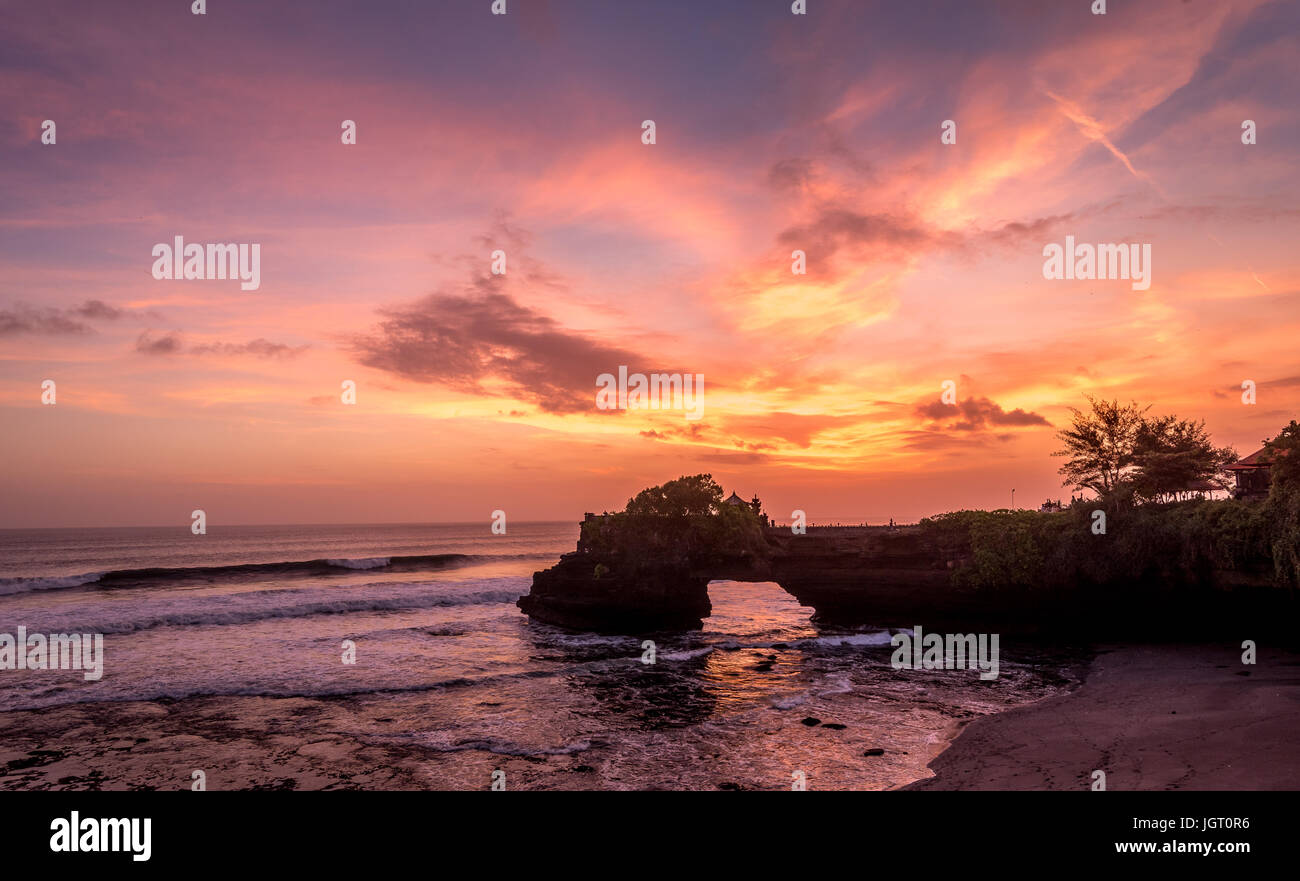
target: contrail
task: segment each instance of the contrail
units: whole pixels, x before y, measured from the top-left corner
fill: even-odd
[[[1146,174],[1137,170],[1127,156],[1113,144],[1098,121],[1080,108],[1077,104],[1045,88],[1044,92],[1060,106],[1065,116],[1075,123],[1082,134],[1089,139],[1101,143],[1120,161],[1133,176],[1149,184],[1164,198],[1169,199],[1158,185]]]

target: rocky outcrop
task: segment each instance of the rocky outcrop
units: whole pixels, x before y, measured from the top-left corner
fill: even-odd
[[[672,559],[641,560],[596,555],[580,541],[577,551],[564,555],[555,567],[535,573],[531,592],[518,601],[519,607],[533,618],[568,628],[620,632],[699,628],[711,610],[707,589],[709,580],[775,581],[805,605],[815,609],[818,619],[911,626],[923,610],[932,621],[935,607],[976,608],[975,600],[951,586],[951,571],[956,565],[917,528],[815,527],[797,536],[786,529],[764,529],[765,552],[729,558],[722,554],[705,566]]]
[[[518,607],[537,620],[576,630],[631,633],[665,630],[699,629],[712,610],[707,591],[708,577],[692,574],[687,567],[667,561],[601,561],[584,550],[562,555],[559,563],[549,569],[535,573],[531,592],[518,600]]]
[[[803,605],[813,607],[820,619],[860,623],[854,618],[884,624],[913,620],[919,611],[947,607],[974,606],[974,597],[953,588],[951,575],[960,561],[948,558],[935,542],[917,528],[890,529],[882,527],[825,527],[809,529],[806,534],[794,535],[787,529],[768,529],[765,535],[769,547],[768,580],[777,582]]]
[[[1275,589],[1267,576],[1228,570],[1164,579],[1143,575],[1109,584],[1088,584],[1066,571],[1049,583],[991,589],[966,586],[957,575],[971,562],[970,549],[936,531],[917,527],[812,527],[798,536],[783,528],[764,528],[759,550],[729,555],[723,550],[695,548],[675,556],[653,555],[603,540],[600,552],[582,541],[554,567],[535,573],[531,591],[517,602],[522,610],[537,620],[577,630],[641,634],[659,630],[698,629],[711,612],[707,586],[710,580],[774,581],[814,611],[814,620],[824,623],[910,628],[919,624],[933,630],[1067,634],[1096,639],[1101,634],[1170,638],[1241,630],[1262,634],[1270,623],[1294,622],[1297,608],[1296,592]],[[608,537],[598,522],[590,534]]]

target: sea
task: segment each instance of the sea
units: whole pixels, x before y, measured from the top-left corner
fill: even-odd
[[[74,758],[83,747],[96,757],[97,787],[114,788],[113,756],[122,755],[121,786],[167,788],[168,774],[127,756],[162,736],[152,719],[161,709],[190,728],[166,731],[178,750],[187,736],[232,743],[221,775],[226,788],[259,788],[266,768],[306,762],[326,743],[312,772],[284,771],[281,788],[760,789],[892,789],[930,775],[927,765],[971,719],[1055,695],[1077,684],[1061,654],[1002,640],[999,678],[982,682],[975,670],[894,670],[889,628],[824,626],[777,584],[718,581],[708,586],[714,611],[699,631],[613,635],[568,631],[529,619],[514,605],[533,577],[576,545],[577,523],[509,523],[506,535],[492,534],[488,523],[213,527],[200,536],[183,527],[1,530],[0,535],[0,632],[103,634],[104,674],[96,681],[70,670],[0,670],[0,725],[22,732],[31,754]],[[0,773],[0,788],[35,786],[36,777]],[[263,766],[233,754],[267,749]],[[84,777],[60,777],[74,788]],[[204,726],[217,713],[223,727]]]

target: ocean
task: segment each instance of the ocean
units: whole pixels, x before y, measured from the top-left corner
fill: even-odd
[[[199,537],[182,528],[0,530],[0,633],[103,633],[104,675],[93,682],[76,670],[0,670],[0,716],[8,741],[0,778],[2,788],[189,788],[192,768],[203,769],[213,788],[477,788],[600,789],[788,789],[804,780],[808,788],[889,789],[930,775],[926,767],[969,719],[1055,694],[1075,684],[1065,659],[1002,640],[1001,676],[984,683],[975,671],[893,670],[887,628],[826,628],[776,584],[716,581],[709,586],[713,610],[702,631],[615,636],[570,632],[529,620],[513,603],[529,588],[532,574],[575,547],[577,523],[511,523],[507,535],[493,535],[486,524],[213,527]],[[647,640],[654,642],[654,664],[644,663]]]

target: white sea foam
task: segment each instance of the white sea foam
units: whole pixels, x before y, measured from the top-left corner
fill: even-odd
[[[32,591],[75,587],[96,582],[103,577],[102,571],[82,574],[59,576],[37,577],[20,577],[0,578],[0,595],[13,595]]]
[[[787,695],[771,700],[771,707],[780,710],[788,710],[803,704],[813,697],[826,697],[831,695],[852,693],[854,689],[849,676],[836,676],[828,680],[830,687],[824,688],[816,687],[800,693]]]
[[[712,646],[702,648],[677,652],[661,653],[656,656],[660,659],[675,661],[689,660],[698,657],[706,655],[714,651],[718,647]]]
[[[138,595],[131,599],[120,594],[111,600],[97,599],[61,607],[55,612],[32,611],[28,615],[33,625],[52,632],[82,631],[109,634],[129,633],[168,627],[232,626],[272,619],[302,618],[316,615],[414,610],[482,604],[512,604],[520,594],[518,587],[496,587],[492,578],[480,582],[456,586],[440,583],[390,582],[351,588],[319,587],[255,591],[223,595]]]
[[[852,683],[848,677],[837,677],[833,682],[830,688],[818,692],[819,697],[837,694],[852,693],[853,689]]]
[[[826,636],[805,640],[800,640],[799,643],[811,643],[817,645],[830,647],[843,646],[868,646],[891,645],[891,634],[887,631],[878,631],[858,634],[839,636]]]

